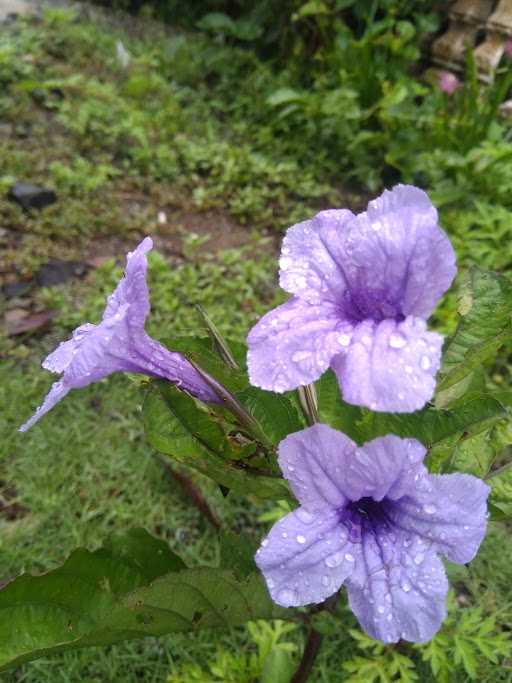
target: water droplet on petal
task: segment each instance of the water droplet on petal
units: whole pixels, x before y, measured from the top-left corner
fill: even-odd
[[[268,580],[267,578],[267,585],[269,589],[270,589],[274,588],[275,584],[273,580],[269,578]]]
[[[345,554],[345,559],[350,562],[354,562],[355,560],[355,559],[352,554],[348,553]]]
[[[296,511],[296,515],[299,519],[301,521],[306,524],[308,524],[312,523],[314,519],[314,515],[309,512],[303,508],[298,508]]]
[[[405,347],[407,343],[406,338],[402,334],[398,333],[392,333],[389,338],[389,346],[396,349]]]
[[[421,357],[420,366],[424,371],[428,370],[431,366],[431,361],[429,357],[425,355]]]
[[[327,567],[332,568],[339,566],[342,563],[343,559],[343,553],[341,552],[337,552],[325,558],[325,563]]]
[[[420,565],[423,561],[424,560],[424,556],[422,553],[418,553],[414,558],[414,562],[416,565]]]
[[[385,611],[385,607],[381,605],[380,604],[377,608],[378,613],[380,614],[384,614]]]
[[[341,346],[348,346],[350,343],[351,339],[350,335],[346,334],[341,334],[338,336],[338,340]]]
[[[411,584],[406,581],[404,581],[401,585],[402,590],[407,593],[408,592],[411,590]]]
[[[268,539],[264,539],[261,544],[261,545],[263,548],[267,546],[268,544]]]
[[[286,605],[284,606],[293,605],[297,600],[297,592],[294,590],[286,588],[280,590],[277,596],[277,601],[281,604]]]
[[[296,541],[300,544],[304,544],[306,542],[306,538],[302,535],[297,535],[296,537]]]
[[[435,513],[437,509],[435,505],[431,504],[427,504],[423,506],[423,511],[428,514],[433,514]]]

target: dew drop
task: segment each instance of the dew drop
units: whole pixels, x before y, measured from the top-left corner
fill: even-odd
[[[433,514],[435,513],[437,509],[435,505],[431,504],[427,504],[423,506],[423,511],[428,514]]]
[[[264,539],[261,544],[261,545],[263,548],[267,546],[268,544],[268,540],[266,539]]]
[[[401,585],[402,590],[407,593],[408,592],[410,592],[411,588],[411,584],[406,581],[404,581]]]
[[[395,333],[390,335],[389,340],[389,346],[396,349],[406,347],[407,341],[403,335],[399,333]]]
[[[287,538],[288,535],[287,532],[282,532],[282,536],[283,538]]]
[[[431,366],[431,361],[429,357],[425,355],[421,357],[420,366],[424,371],[428,370]]]
[[[338,337],[339,344],[346,347],[350,344],[351,338],[348,334],[340,334]]]
[[[332,568],[339,566],[343,560],[343,555],[341,552],[337,552],[325,558],[325,563],[327,567]]]
[[[308,360],[312,354],[308,351],[296,351],[292,356],[292,361],[298,363],[302,361]]]
[[[377,610],[379,614],[384,614],[385,610],[385,607],[381,605],[377,607]]]
[[[306,524],[308,524],[312,523],[314,519],[314,515],[309,512],[303,508],[298,508],[296,511],[296,515],[299,519],[301,521]]]
[[[348,553],[345,554],[345,559],[350,562],[354,562],[355,560],[355,559],[352,554]]]
[[[274,581],[273,580],[269,578],[267,581],[267,585],[269,589],[273,589],[275,585]]]
[[[424,556],[422,553],[418,553],[414,558],[414,562],[416,565],[420,565],[423,561],[424,560]]]
[[[296,537],[296,541],[300,544],[304,544],[306,542],[306,538],[302,535],[297,535]]]
[[[279,603],[287,606],[295,603],[297,599],[297,594],[295,590],[285,588],[280,590],[277,596],[277,599]]]

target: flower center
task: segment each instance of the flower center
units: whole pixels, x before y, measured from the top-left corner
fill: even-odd
[[[375,533],[379,530],[390,525],[387,511],[389,507],[389,502],[385,498],[381,501],[376,501],[370,497],[364,497],[356,501],[350,502],[346,507],[339,511],[340,520],[347,529],[349,534],[349,540],[354,543],[360,542],[363,535],[367,532],[371,532]]]
[[[400,303],[393,300],[389,300],[389,291],[373,290],[364,287],[360,290],[355,292],[351,291],[347,292],[346,299],[343,306],[345,315],[346,315],[355,322],[361,322],[369,319],[378,323],[385,319],[394,319],[397,323],[402,321],[406,318],[402,313]]]

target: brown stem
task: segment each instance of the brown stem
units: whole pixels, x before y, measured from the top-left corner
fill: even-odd
[[[290,682],[291,683],[304,683],[308,679],[321,646],[323,638],[323,635],[321,634],[312,627],[309,631],[304,650],[300,664]]]
[[[176,480],[180,485],[184,492],[194,505],[200,512],[212,525],[216,530],[220,530],[221,526],[221,521],[217,514],[211,507],[198,486],[186,475],[182,472],[174,468],[168,463],[166,459],[158,454],[155,455],[169,476]]]

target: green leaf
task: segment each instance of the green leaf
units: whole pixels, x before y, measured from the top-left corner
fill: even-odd
[[[459,306],[459,311],[462,316],[454,336],[449,341],[445,349],[438,387],[438,392],[443,392],[461,381],[470,373],[486,361],[494,357],[501,346],[512,339],[512,283],[504,277],[474,268],[470,272],[463,286],[462,295]]]
[[[244,536],[230,532],[223,532],[220,537],[220,554],[221,558],[220,563],[221,567],[230,568],[242,577],[247,576],[252,572],[258,571],[254,559],[258,544]]]
[[[172,553],[164,542],[155,539],[143,530],[136,530],[95,552],[79,549],[59,568],[40,576],[23,575],[9,584],[0,593],[0,670],[40,657],[62,651],[90,645],[106,645],[129,639],[208,627],[231,627],[256,619],[268,619],[286,616],[286,612],[272,604],[259,573],[253,572],[240,580],[231,570],[219,568],[186,568],[178,557]]]
[[[190,397],[169,383],[160,380],[151,384],[143,406],[143,416],[147,439],[155,449],[200,472],[222,485],[239,492],[253,494],[263,498],[288,499],[291,494],[285,481],[277,475],[272,476],[275,469],[275,461],[268,461],[268,473],[251,467],[245,463],[229,458],[230,443],[220,427],[211,416]]]
[[[279,647],[273,647],[265,659],[260,679],[260,683],[289,683],[294,673],[295,667],[294,659],[289,652]]]
[[[289,434],[303,429],[305,425],[300,418],[296,408],[286,396],[262,390],[255,387],[250,387],[236,393],[235,396],[252,417],[256,420],[263,434],[265,434],[269,442],[276,445]]]
[[[393,414],[372,412],[366,409],[344,403],[340,397],[337,381],[332,371],[327,371],[317,384],[317,390],[320,420],[345,433],[359,444],[390,433],[403,437],[416,438],[430,449],[449,437],[460,436],[467,432],[475,433],[486,428],[504,416],[506,412],[501,403],[493,397],[485,395],[474,395],[463,404],[450,410],[439,410],[429,406],[413,413]]]

